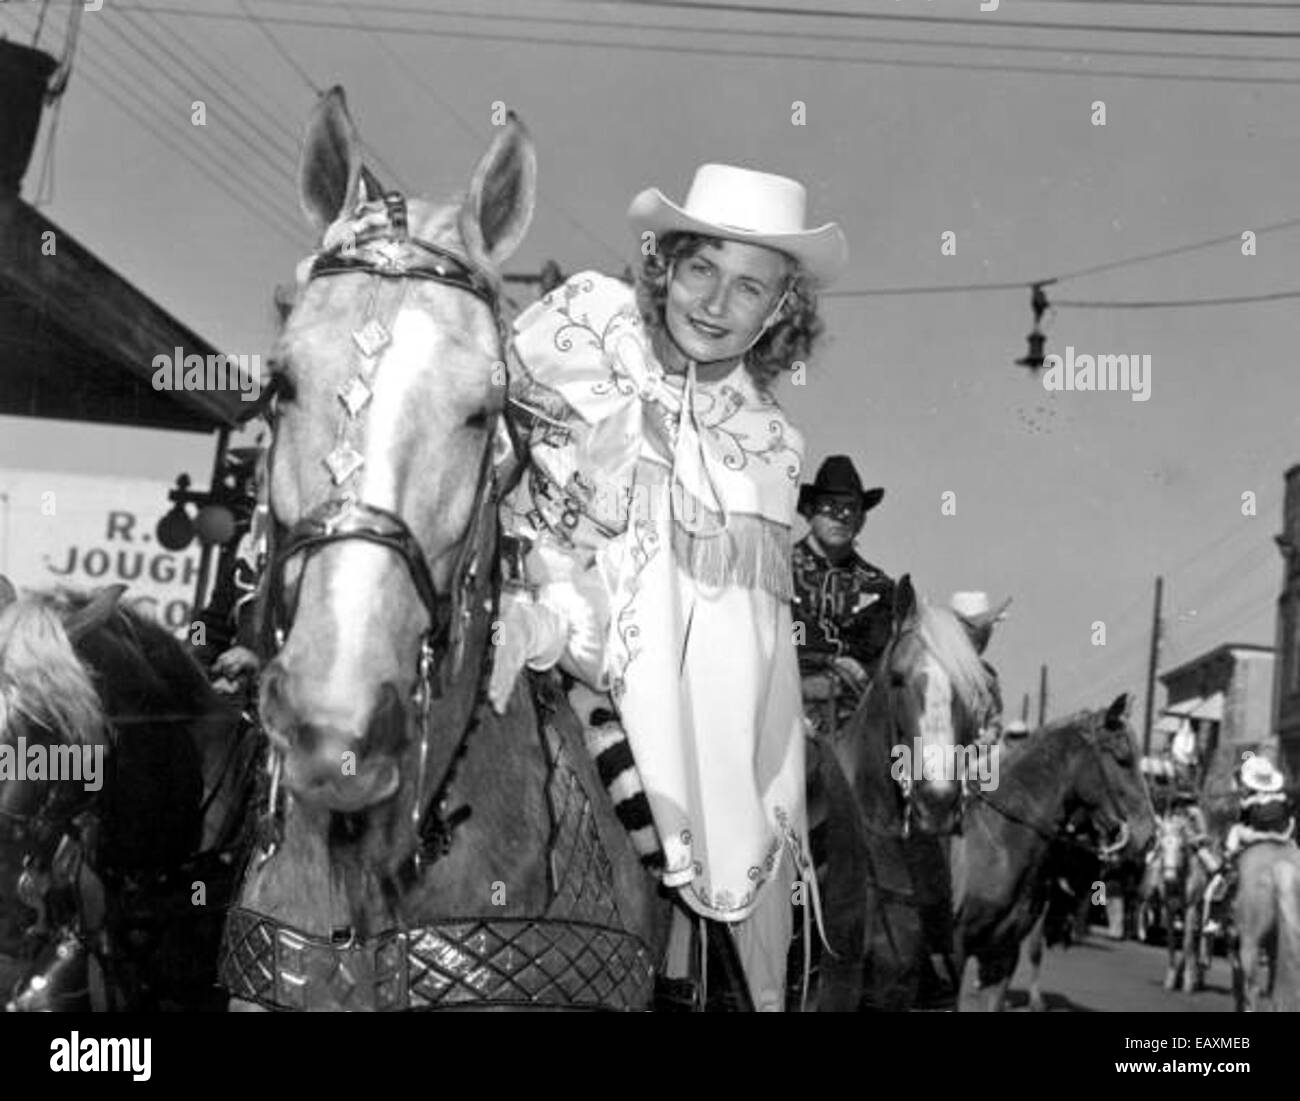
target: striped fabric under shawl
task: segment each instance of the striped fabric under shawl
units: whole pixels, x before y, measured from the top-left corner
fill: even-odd
[[[636,853],[645,867],[653,871],[662,870],[664,859],[649,806],[626,734],[608,697],[594,691],[580,682],[575,682],[567,694],[583,728],[585,743],[596,764],[600,779],[610,794],[617,817],[626,830]]]

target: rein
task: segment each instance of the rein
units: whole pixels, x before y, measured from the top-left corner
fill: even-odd
[[[1064,844],[1103,858],[1107,855],[1103,849],[1099,852],[1091,846],[1066,835],[1060,830],[1049,832],[1038,824],[1000,805],[979,789],[972,789],[971,793],[982,802],[1008,821],[1029,829],[1047,842]],[[1102,751],[1092,733],[1081,733],[1080,737],[1093,753],[1100,759]],[[1103,785],[1111,802],[1116,801],[1103,767],[1101,771]]]
[[[915,784],[909,770],[905,770],[900,778],[893,777],[891,768],[890,784],[899,792],[902,804],[902,822],[898,828],[882,827],[862,816],[863,825],[875,836],[906,839],[910,838],[913,815]],[[888,675],[887,669],[894,652],[906,634],[918,631],[917,626],[905,631],[898,629],[881,655],[875,672],[857,698],[855,713],[866,707],[883,676]],[[960,778],[961,794],[954,816],[953,824],[947,832],[953,834],[960,833],[967,798],[971,790],[964,770]],[[899,729],[894,711],[891,707],[889,713],[890,728],[889,732],[895,739],[894,744],[902,744],[898,740],[904,732]]]
[[[402,280],[395,313],[404,302],[408,279],[438,283],[475,296],[489,308],[498,333],[498,365],[504,366],[506,333],[496,282],[473,263],[436,244],[409,236],[405,198],[391,191],[383,196],[387,224],[317,256],[306,281],[342,275],[366,274],[373,280],[365,321],[352,335],[360,355],[358,370],[337,393],[344,410],[334,449],[323,459],[336,490],[300,518],[269,551],[266,629],[268,650],[280,650],[296,618],[301,575],[290,607],[284,606],[284,572],[289,561],[300,555],[304,566],[320,549],[349,540],[363,540],[393,553],[404,563],[430,623],[421,638],[412,701],[418,727],[419,769],[411,822],[419,842],[410,860],[415,871],[449,851],[455,828],[470,815],[468,806],[446,815],[445,797],[474,727],[489,661],[483,663],[465,715],[458,717],[453,748],[440,776],[428,777],[433,703],[444,697],[463,669],[467,633],[477,614],[495,615],[500,591],[496,566],[500,537],[497,507],[523,469],[521,460],[509,480],[501,480],[493,452],[503,430],[514,457],[523,457],[516,428],[502,400],[491,410],[469,527],[459,549],[448,590],[440,592],[418,540],[400,515],[364,501],[345,487],[364,466],[364,458],[350,441],[373,394],[372,382],[382,351],[392,340],[390,327],[375,312],[383,282]],[[282,837],[278,779],[282,758],[277,753],[272,765],[272,789],[264,824],[261,861],[270,858]],[[508,375],[500,393],[508,391]]]

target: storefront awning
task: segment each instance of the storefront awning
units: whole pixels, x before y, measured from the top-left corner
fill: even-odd
[[[1164,715],[1185,718],[1193,717],[1194,712],[1206,702],[1202,696],[1193,697],[1167,705],[1164,710]]]
[[[1222,722],[1224,711],[1224,692],[1217,692],[1203,700],[1202,704],[1188,716],[1193,719],[1215,722]]]

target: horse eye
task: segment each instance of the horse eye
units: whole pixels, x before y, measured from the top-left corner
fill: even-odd
[[[899,671],[891,671],[890,676],[890,683],[892,687],[899,688],[904,687],[906,683],[906,679],[903,673]]]
[[[487,425],[488,419],[488,414],[486,410],[479,410],[467,417],[464,423],[466,427],[478,430],[484,429]]]

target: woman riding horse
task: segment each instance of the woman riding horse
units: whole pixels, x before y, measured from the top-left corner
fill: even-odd
[[[513,531],[532,546],[525,570],[533,592],[507,593],[490,695],[503,708],[520,668],[560,666],[587,685],[589,707],[621,720],[642,780],[663,862],[662,880],[696,916],[733,925],[738,956],[757,1010],[783,1010],[793,879],[808,872],[801,700],[791,615],[791,533],[805,445],[769,391],[780,372],[807,358],[821,330],[814,292],[844,266],[848,248],[836,224],[804,228],[805,189],[793,180],[726,165],[700,167],[684,206],[651,188],[636,196],[628,211],[645,255],[636,289],[593,271],[576,275],[518,318],[511,350],[519,404],[532,411],[531,471],[515,495]],[[688,974],[690,919],[684,910],[677,917],[667,970],[676,977]]]

